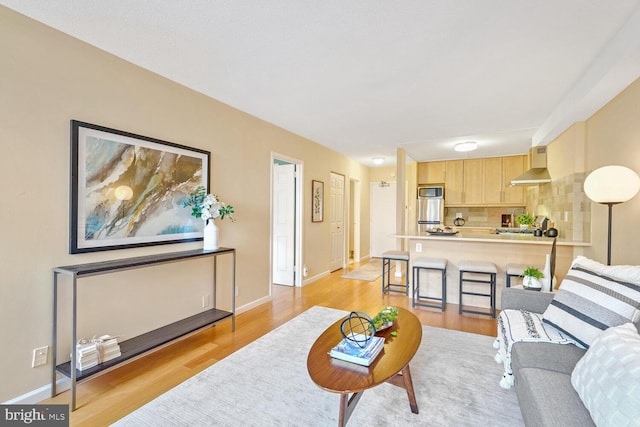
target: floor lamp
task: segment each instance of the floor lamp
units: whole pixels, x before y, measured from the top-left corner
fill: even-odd
[[[622,166],[613,165],[599,168],[590,173],[585,180],[584,185],[584,190],[587,196],[593,201],[608,206],[608,235],[607,258],[607,265],[611,265],[611,245],[612,223],[612,209],[613,205],[623,203],[631,199],[637,194],[640,189],[640,178],[637,173],[630,169]]]

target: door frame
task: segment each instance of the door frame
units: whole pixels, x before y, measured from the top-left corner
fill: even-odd
[[[348,211],[349,220],[347,224],[347,235],[350,235],[353,229],[353,253],[354,251],[353,258],[354,262],[360,262],[360,246],[361,224],[361,181],[354,178],[349,178],[349,198],[350,202],[348,205],[349,213]],[[351,248],[347,248],[347,260],[348,258],[348,252]],[[350,221],[353,216],[354,224]]]
[[[296,174],[294,194],[295,200],[295,232],[294,279],[294,287],[301,287],[303,283],[302,261],[303,257],[302,250],[303,235],[302,218],[302,204],[303,196],[302,192],[303,172],[304,161],[281,154],[275,152],[271,152],[270,161],[270,228],[269,251],[270,266],[269,271],[269,276],[270,290],[273,285],[273,264],[274,260],[273,247],[273,218],[274,212],[273,199],[274,191],[273,187],[274,169],[274,163],[276,159],[296,165]]]

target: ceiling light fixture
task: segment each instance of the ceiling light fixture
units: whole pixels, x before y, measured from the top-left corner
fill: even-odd
[[[372,158],[372,160],[375,165],[380,165],[384,162],[384,158],[382,157],[376,157]]]
[[[476,149],[477,149],[477,143],[474,141],[467,141],[469,142],[465,142],[459,143],[454,146],[454,150],[459,152],[463,152],[472,151]]]

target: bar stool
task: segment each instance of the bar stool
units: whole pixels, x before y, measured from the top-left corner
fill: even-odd
[[[468,261],[464,260],[459,263],[459,278],[460,283],[459,290],[459,313],[471,313],[485,315],[489,315],[495,319],[496,305],[496,282],[497,268],[495,264],[490,262],[476,261]],[[463,295],[470,295],[488,297],[490,301],[490,312],[463,309]],[[489,284],[489,293],[484,293],[473,291],[464,291],[464,283]],[[472,276],[465,278],[465,274]]]
[[[507,288],[511,287],[511,279],[515,277],[520,277],[521,279],[524,275],[524,271],[528,266],[524,264],[507,264],[505,269],[506,275],[506,286]]]
[[[412,275],[413,288],[412,295],[412,306],[415,307],[415,305],[435,308],[439,308],[443,311],[445,310],[446,298],[446,272],[447,260],[442,258],[436,258],[420,257],[413,260]],[[421,270],[431,270],[440,271],[441,275],[441,298],[424,295],[420,293],[420,284],[419,282]],[[434,304],[434,302],[440,302],[440,304]]]
[[[402,251],[390,250],[392,251],[387,251],[382,254],[382,258],[383,262],[382,267],[382,292],[399,292],[408,295],[409,285],[409,279],[408,275],[409,271],[409,251]],[[404,263],[404,267],[405,283],[391,283],[391,262],[396,261]],[[386,285],[385,282],[385,273],[386,275]]]

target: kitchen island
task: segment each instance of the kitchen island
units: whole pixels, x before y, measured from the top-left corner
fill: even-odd
[[[491,234],[488,228],[486,232],[470,232],[464,231],[449,235],[394,235],[393,237],[406,240],[405,250],[410,251],[410,261],[421,256],[447,259],[447,303],[459,304],[459,274],[458,265],[461,260],[490,261],[494,263],[498,269],[496,288],[497,296],[497,308],[501,307],[501,291],[505,286],[505,269],[508,264],[513,263],[531,265],[543,270],[546,256],[551,250],[553,238],[545,237],[536,237],[530,234]],[[560,284],[575,257],[583,254],[583,248],[591,246],[588,242],[569,241],[558,238],[556,245],[556,287]],[[440,284],[436,276],[430,274],[427,280],[421,275],[422,288],[430,295],[439,295]],[[465,298],[465,304],[480,307],[488,307],[488,302],[486,298],[470,296]],[[428,287],[423,286],[428,281]]]

